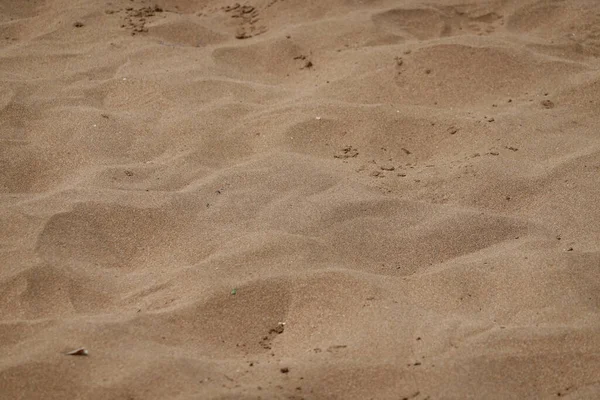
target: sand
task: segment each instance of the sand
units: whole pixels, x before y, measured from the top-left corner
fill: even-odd
[[[1,1],[0,6],[0,393],[1,399],[451,399],[600,398],[600,2],[593,0],[392,1],[388,0],[249,0],[248,4],[222,0]]]

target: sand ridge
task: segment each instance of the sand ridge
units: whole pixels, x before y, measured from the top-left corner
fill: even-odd
[[[248,0],[127,0],[95,1],[38,0],[0,3],[0,397],[14,399],[384,399],[548,398],[597,399],[600,392],[600,208],[600,118],[600,4],[594,0],[492,0],[488,1],[420,0]],[[66,355],[83,346],[88,355]]]

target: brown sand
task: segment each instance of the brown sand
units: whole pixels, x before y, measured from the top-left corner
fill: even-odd
[[[387,1],[383,0],[258,0],[240,5],[224,0],[132,0],[1,0],[0,11],[0,399],[335,399],[600,398],[600,3],[596,0]],[[83,346],[88,356],[65,355]]]

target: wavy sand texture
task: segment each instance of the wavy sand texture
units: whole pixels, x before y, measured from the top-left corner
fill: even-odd
[[[208,0],[0,1],[0,397],[8,399],[447,399],[600,398],[600,1],[492,0],[487,1],[299,0]],[[88,356],[65,355],[81,346],[88,350]]]

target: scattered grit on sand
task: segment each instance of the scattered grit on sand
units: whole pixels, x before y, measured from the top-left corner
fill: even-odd
[[[0,0],[0,398],[5,399],[454,399],[600,399],[600,3],[596,0],[426,0],[249,0],[243,3],[223,0],[28,0]]]

